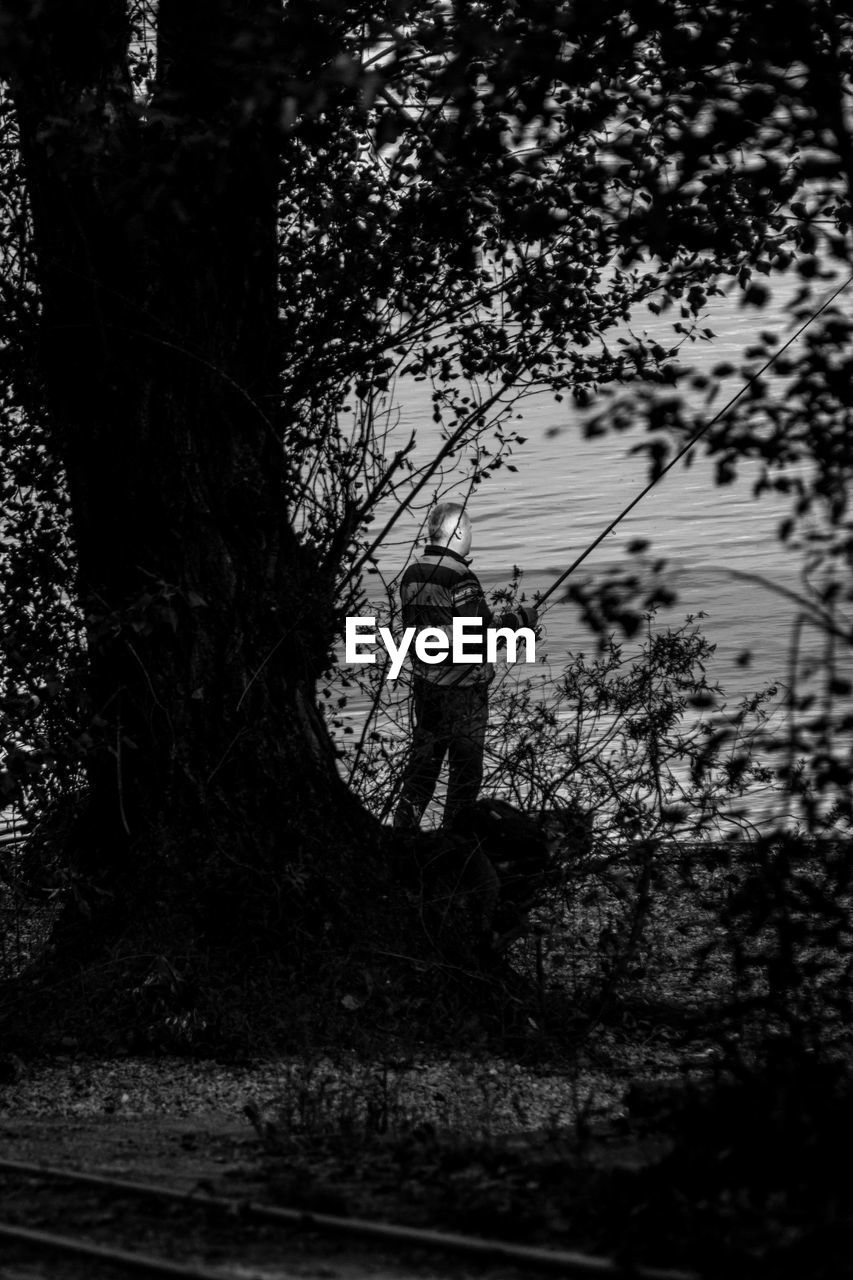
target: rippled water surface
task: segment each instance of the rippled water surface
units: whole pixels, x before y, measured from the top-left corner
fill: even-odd
[[[796,605],[773,588],[799,590],[800,565],[780,546],[775,533],[788,501],[775,493],[753,498],[754,468],[744,465],[737,483],[720,488],[713,483],[713,468],[698,448],[688,469],[681,462],[587,560],[579,573],[597,575],[626,560],[626,545],[634,539],[650,539],[654,551],[666,557],[680,603],[660,617],[663,623],[677,623],[688,613],[705,612],[704,631],[717,648],[710,674],[733,697],[788,676]],[[524,418],[515,425],[527,438],[512,459],[518,471],[501,470],[475,491],[468,507],[474,522],[473,565],[487,589],[504,583],[519,564],[527,589],[545,589],[647,482],[645,456],[629,452],[642,437],[640,430],[584,440],[577,411],[542,395],[520,407]],[[713,344],[696,344],[691,353],[706,369],[723,360],[737,360],[758,330],[772,330],[782,342],[790,334],[790,323],[783,309],[789,290],[777,287],[773,303],[761,313],[740,309],[731,299],[716,299],[708,321],[717,336]],[[426,459],[441,441],[433,421],[428,384],[408,382],[396,388],[400,417],[390,443],[402,444],[413,427],[418,431],[416,459]],[[557,598],[546,614],[546,650],[553,665],[594,644],[574,608]],[[378,556],[382,576],[393,581],[409,554],[430,495],[425,492],[417,517],[402,518]],[[805,626],[799,648],[821,663],[827,641],[814,627]],[[648,328],[665,346],[675,343],[669,319]],[[736,378],[726,383],[728,395],[740,388]],[[709,416],[726,401],[723,394],[708,411]],[[849,649],[839,660],[850,669]],[[466,492],[459,472],[456,493]],[[772,393],[783,394],[783,386],[776,380]]]
[[[681,604],[667,616],[672,620],[700,609],[706,613],[705,630],[718,647],[719,678],[739,684],[781,678],[786,672],[796,605],[773,590],[773,585],[798,590],[800,567],[776,539],[777,524],[787,511],[787,499],[774,493],[753,498],[754,466],[745,463],[735,485],[715,486],[712,467],[698,446],[689,467],[680,462],[586,561],[579,573],[592,576],[626,560],[626,547],[633,539],[650,539],[654,551],[667,558]],[[518,471],[500,470],[474,492],[469,507],[475,526],[474,567],[489,588],[507,580],[515,563],[523,569],[527,586],[544,590],[646,484],[646,457],[629,452],[644,437],[639,430],[584,440],[577,412],[544,394],[521,406],[522,421],[515,424],[527,440],[512,456]],[[705,367],[740,356],[760,327],[788,337],[788,321],[782,309],[786,290],[778,289],[774,305],[760,314],[740,309],[729,299],[718,299],[708,321],[718,336],[713,344],[696,344],[695,357]],[[433,419],[428,384],[409,382],[396,387],[401,419],[391,440],[403,441],[414,426],[418,430],[417,459],[427,458],[441,440]],[[589,641],[573,607],[555,602],[547,614],[548,651],[554,659]],[[378,557],[383,576],[394,578],[408,555],[419,526],[414,518],[403,518]],[[801,643],[815,653],[822,649],[823,638],[807,627]],[[656,337],[665,344],[674,342],[670,323],[656,322]],[[746,649],[753,651],[753,665],[743,669],[733,660]],[[726,399],[721,395],[707,413],[714,413]],[[741,383],[730,379],[726,387],[736,391]],[[460,476],[456,494],[466,492]],[[753,574],[766,579],[766,586],[754,581]]]

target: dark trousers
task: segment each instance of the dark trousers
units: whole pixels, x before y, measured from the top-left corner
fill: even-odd
[[[394,822],[396,827],[416,827],[433,795],[444,758],[448,758],[449,772],[444,824],[448,826],[461,806],[475,801],[482,782],[484,747],[488,718],[488,686],[486,682],[463,686],[444,688],[416,678],[413,684],[413,741]]]

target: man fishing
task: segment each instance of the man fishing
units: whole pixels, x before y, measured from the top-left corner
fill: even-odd
[[[534,629],[538,618],[536,607],[525,605],[496,619],[489,608],[480,583],[467,558],[472,543],[472,524],[461,503],[447,502],[436,505],[428,515],[428,544],[423,555],[408,566],[400,581],[403,627],[431,628],[448,636],[442,660],[425,661],[415,653],[412,674],[413,741],[394,820],[395,828],[416,828],[432,797],[446,755],[449,769],[443,824],[450,827],[458,810],[476,800],[482,782],[485,738],[488,718],[488,690],[495,666],[486,659],[485,628]],[[456,662],[450,644],[454,618],[482,619],[483,649],[475,661]]]

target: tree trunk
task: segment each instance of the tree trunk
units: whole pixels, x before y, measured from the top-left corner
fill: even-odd
[[[409,993],[432,1016],[442,981],[457,989],[462,966],[430,968],[436,929],[453,932],[454,915],[443,903],[430,925],[416,893],[419,841],[396,839],[366,814],[342,783],[314,693],[337,629],[333,582],[288,522],[286,499],[299,479],[301,459],[284,448],[278,380],[282,364],[277,241],[280,4],[266,0],[159,0],[158,77],[154,101],[141,110],[129,83],[125,4],[104,0],[94,23],[89,0],[45,0],[0,7],[0,55],[14,95],[32,219],[41,307],[36,366],[69,493],[77,560],[76,598],[85,614],[88,666],[80,711],[89,801],[67,836],[77,864],[68,907],[54,932],[54,956],[36,976],[52,1030],[113,1041],[132,1032],[158,1044],[280,1035],[284,1011],[291,1044],[295,1021],[332,1030],[368,997],[394,1020],[401,1005],[387,967],[406,973]],[[32,983],[26,992],[29,1026],[38,1031]],[[471,961],[463,926],[456,961]],[[426,861],[455,855],[428,846]],[[472,991],[485,994],[475,966]]]
[[[285,482],[300,462],[284,455],[277,416],[278,327],[276,226],[277,168],[271,113],[256,102],[254,115],[241,122],[240,67],[227,67],[231,45],[244,28],[246,64],[261,63],[268,3],[208,2],[192,22],[186,1],[159,6],[165,58],[156,101],[142,122],[127,85],[119,32],[124,5],[115,4],[116,40],[103,40],[103,58],[80,83],[79,50],[61,43],[52,24],[73,5],[45,5],[35,36],[39,45],[16,92],[39,263],[42,304],[41,366],[70,493],[79,569],[79,592],[87,610],[93,716],[106,750],[96,776],[99,799],[122,829],[137,822],[155,796],[172,801],[172,787],[203,797],[212,773],[222,783],[259,763],[264,750],[233,750],[232,741],[279,742],[305,763],[295,707],[324,666],[332,634],[331,590],[293,536],[284,508]],[[327,751],[309,769],[327,786],[331,759]],[[230,69],[230,83],[217,86],[210,68]]]
[[[191,895],[197,925],[239,935],[253,916],[249,902],[235,912],[235,885],[252,881],[255,912],[269,915],[271,883],[282,900],[304,877],[301,859],[316,856],[318,823],[327,841],[372,826],[336,776],[333,750],[313,696],[335,633],[332,586],[289,526],[284,498],[301,462],[282,449],[278,406],[277,103],[271,64],[279,6],[264,0],[160,0],[161,59],[154,103],[141,115],[127,74],[125,5],[104,5],[95,31],[85,0],[47,0],[33,17],[20,17],[16,42],[6,46],[30,199],[42,305],[38,360],[57,450],[67,476],[78,565],[77,597],[86,615],[88,662],[83,725],[90,799],[75,838],[99,895],[121,915],[162,911],[164,896]]]

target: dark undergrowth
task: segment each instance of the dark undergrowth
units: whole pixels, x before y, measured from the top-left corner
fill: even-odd
[[[797,1277],[826,1280],[853,1274],[853,1186],[841,1176],[853,1136],[853,1082],[842,1068],[798,1059],[795,1045],[777,1045],[774,1057],[735,1077],[730,1073],[698,1088],[676,1087],[658,1095],[652,1109],[642,1091],[621,1122],[463,1138],[426,1122],[386,1124],[387,1114],[377,1105],[357,1117],[348,1109],[336,1122],[292,1127],[292,1109],[283,1108],[281,1125],[256,1123],[265,1141],[264,1166],[270,1193],[276,1202],[312,1211],[363,1216],[611,1257],[629,1268],[644,1265],[684,1269],[708,1280]]]
[[[413,947],[414,930],[429,930],[459,904],[425,900],[413,884],[391,889],[347,938],[309,939],[275,964],[262,951],[196,948],[192,967],[174,964],[173,921],[150,915],[134,934],[117,938],[101,964],[60,971],[49,946],[29,969],[30,981],[42,980],[45,998],[6,1021],[18,1050],[213,1055],[241,1061],[259,1053],[305,1055],[336,1046],[368,1064],[395,1056],[424,1061],[463,1051],[480,1074],[495,1057],[560,1066],[564,1119],[544,1124],[519,1110],[514,1125],[482,1126],[474,1137],[462,1124],[394,1111],[380,1073],[373,1088],[329,1111],[314,1105],[322,1082],[308,1071],[301,1079],[298,1122],[284,1098],[278,1122],[260,1121],[270,1190],[282,1202],[589,1251],[630,1263],[683,1268],[710,1280],[789,1277],[824,1280],[853,1274],[853,1193],[843,1173],[853,1137],[853,1078],[848,1067],[851,987],[850,861],[846,847],[786,836],[728,847],[647,843],[577,863],[534,905],[527,931],[488,964],[466,963],[464,932],[446,935],[445,946]],[[593,1067],[609,1091],[628,1090],[624,1108],[611,1106],[604,1127],[572,1093],[573,1082]],[[398,910],[391,930],[384,912]]]

